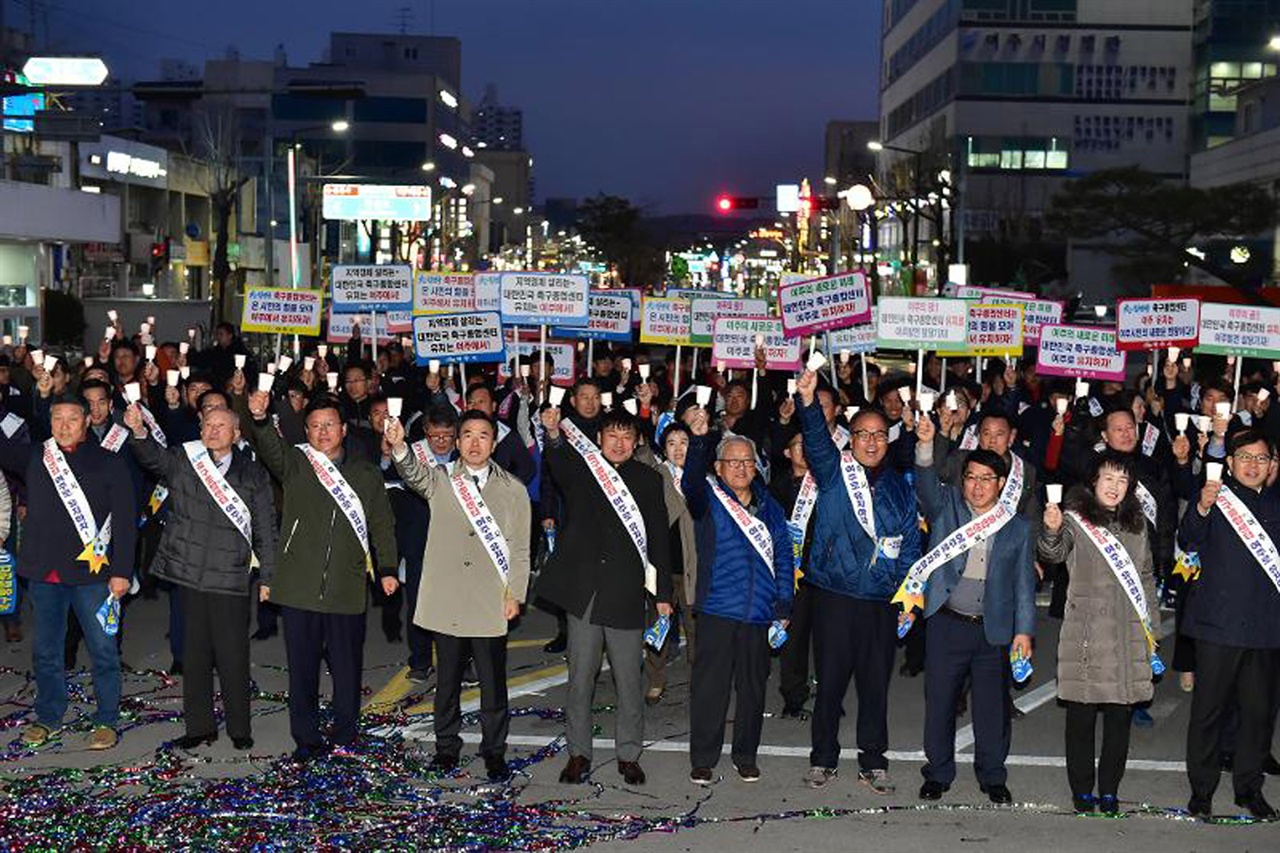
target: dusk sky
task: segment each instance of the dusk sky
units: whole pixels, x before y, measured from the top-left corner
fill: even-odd
[[[101,53],[115,73],[127,80],[156,79],[159,59],[172,57],[200,63],[236,46],[244,58],[267,58],[283,42],[291,66],[320,61],[331,31],[396,32],[407,9],[407,31],[459,37],[463,43],[463,93],[476,103],[488,82],[496,83],[501,101],[524,109],[526,145],[534,157],[538,197],[620,194],[656,213],[708,212],[718,191],[771,196],[773,184],[807,177],[821,181],[823,132],[828,119],[875,119],[877,109],[879,0],[424,0],[38,0],[47,9],[51,49]],[[29,0],[7,1],[10,25],[25,26]]]

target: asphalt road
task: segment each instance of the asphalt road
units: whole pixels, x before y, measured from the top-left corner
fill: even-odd
[[[562,722],[554,716],[566,693],[564,661],[540,648],[554,631],[554,620],[533,610],[511,634],[508,677],[514,707],[525,711],[512,721],[510,756],[521,769],[509,787],[481,785],[479,760],[447,780],[427,777],[420,764],[430,757],[430,690],[416,689],[370,718],[368,739],[356,753],[302,769],[280,760],[292,747],[281,697],[287,684],[281,638],[253,643],[256,745],[249,756],[234,751],[226,739],[190,754],[157,748],[180,734],[180,681],[158,673],[168,665],[166,601],[139,600],[127,610],[124,658],[132,669],[125,681],[127,728],[115,750],[96,754],[83,748],[88,729],[71,727],[58,742],[31,752],[18,742],[21,719],[31,700],[29,640],[0,646],[0,841],[108,844],[108,836],[168,847],[247,844],[256,838],[284,848],[327,843],[345,848],[463,845],[514,848],[593,846],[623,850],[916,850],[942,847],[993,850],[1275,850],[1280,843],[1280,824],[1234,823],[1230,778],[1225,774],[1214,805],[1224,820],[1210,825],[1176,816],[1189,795],[1182,763],[1189,698],[1171,678],[1157,686],[1152,728],[1134,730],[1128,771],[1120,793],[1127,813],[1121,820],[1073,815],[1063,758],[1063,718],[1052,683],[1057,621],[1041,619],[1034,678],[1015,698],[1027,714],[1014,723],[1009,785],[1017,805],[990,807],[972,775],[972,731],[968,716],[959,720],[960,774],[940,804],[919,803],[924,679],[894,675],[890,699],[891,771],[898,793],[882,798],[857,783],[852,734],[856,699],[851,688],[841,740],[846,749],[839,778],[824,790],[810,791],[800,781],[808,765],[809,723],[775,716],[781,707],[774,666],[760,756],[761,781],[743,784],[725,755],[715,784],[703,790],[688,782],[688,667],[682,656],[672,665],[667,696],[646,714],[645,787],[626,788],[613,765],[610,678],[601,675],[595,773],[589,785],[560,786]],[[405,653],[382,636],[376,615],[369,620],[365,682],[368,693],[395,689]],[[238,804],[221,811],[210,806],[233,796],[217,779],[236,779]],[[91,691],[83,667],[71,681],[81,696]],[[298,795],[293,810],[262,807]],[[65,769],[102,767],[95,776],[76,776]],[[465,732],[469,743],[479,742],[477,725]],[[477,696],[468,692],[466,709],[477,707]]]

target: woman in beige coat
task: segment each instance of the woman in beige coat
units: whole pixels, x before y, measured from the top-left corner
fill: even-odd
[[[1143,621],[1104,554],[1087,532],[1089,527],[1106,531],[1118,542],[1143,593],[1145,614],[1151,625],[1160,623],[1147,529],[1136,493],[1137,474],[1130,459],[1109,451],[1099,457],[1082,487],[1074,488],[1065,501],[1066,514],[1054,503],[1047,506],[1038,545],[1039,558],[1046,563],[1066,563],[1070,581],[1058,649],[1058,693],[1067,710],[1065,745],[1068,777],[1076,810],[1083,813],[1098,808],[1105,813],[1118,812],[1118,789],[1126,764],[1133,706],[1153,697],[1151,658]],[[1098,796],[1095,801],[1094,733],[1098,713],[1103,715],[1103,740],[1097,768]]]
[[[403,426],[394,417],[387,420],[386,437],[394,462],[406,485],[429,501],[431,519],[413,622],[435,634],[438,669],[433,721],[438,749],[432,767],[442,773],[456,769],[462,745],[460,700],[462,676],[468,655],[474,660],[481,691],[481,752],[490,781],[504,781],[511,775],[504,760],[509,721],[506,681],[506,646],[508,621],[516,617],[526,595],[530,566],[529,553],[530,505],[524,484],[491,461],[497,427],[488,415],[474,410],[462,414],[458,427],[458,459],[450,466],[423,466],[405,444]],[[494,551],[506,553],[496,557],[481,535],[488,526]],[[472,515],[464,510],[464,500],[471,501]]]

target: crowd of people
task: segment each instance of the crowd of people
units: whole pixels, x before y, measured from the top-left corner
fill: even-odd
[[[490,780],[508,779],[507,630],[529,605],[554,613],[560,630],[546,650],[568,657],[566,784],[591,775],[594,696],[606,651],[615,690],[616,769],[627,784],[641,785],[645,708],[664,701],[669,665],[682,654],[690,665],[690,782],[711,785],[724,747],[731,690],[736,695],[730,757],[739,779],[754,783],[771,666],[778,660],[783,717],[810,721],[810,788],[837,780],[846,692],[856,684],[857,781],[882,796],[897,789],[889,771],[889,690],[899,646],[906,646],[901,676],[925,675],[923,800],[939,800],[956,778],[956,717],[972,711],[977,782],[993,803],[1012,803],[1006,764],[1016,715],[1012,694],[1036,659],[1037,589],[1051,590],[1048,618],[1061,620],[1056,665],[1070,792],[1077,812],[1117,812],[1132,726],[1152,724],[1147,708],[1167,665],[1192,700],[1185,747],[1191,814],[1209,817],[1221,771],[1232,771],[1235,802],[1260,819],[1277,816],[1262,794],[1280,696],[1280,506],[1273,365],[1208,357],[1164,361],[1129,384],[1041,378],[1033,359],[927,359],[918,378],[833,354],[829,370],[789,373],[758,368],[733,377],[707,364],[697,373],[643,346],[613,351],[598,345],[569,390],[550,384],[551,357],[518,357],[503,365],[417,365],[395,341],[367,362],[356,339],[341,358],[322,344],[261,364],[225,323],[205,351],[117,329],[94,355],[75,362],[21,344],[0,361],[0,460],[10,487],[0,491],[0,534],[12,520],[38,696],[23,742],[34,748],[59,734],[68,706],[66,675],[82,639],[91,659],[96,709],[88,746],[105,750],[118,743],[121,639],[132,594],[169,596],[171,671],[182,676],[185,750],[216,740],[215,671],[230,740],[251,749],[250,639],[283,633],[289,672],[289,720],[299,762],[353,745],[357,737],[368,607],[378,607],[386,636],[404,641],[411,683],[435,682],[435,770],[454,771],[462,755],[460,696],[465,678],[480,683],[481,756]],[[320,666],[332,673],[332,725],[321,726]],[[17,613],[3,618],[10,641],[22,634]],[[1162,608],[1177,626],[1165,637]]]

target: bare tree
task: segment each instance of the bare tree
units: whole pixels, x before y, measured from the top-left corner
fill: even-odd
[[[196,112],[193,129],[194,141],[198,156],[207,163],[208,186],[204,187],[209,197],[216,231],[216,240],[211,270],[215,323],[232,313],[235,293],[226,286],[231,273],[228,252],[232,214],[241,191],[251,177],[241,169],[239,124],[233,104],[205,104]]]

